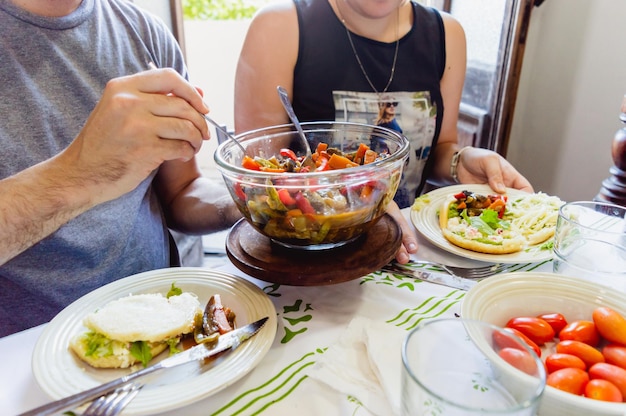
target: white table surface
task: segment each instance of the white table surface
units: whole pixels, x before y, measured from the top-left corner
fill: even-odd
[[[297,287],[281,286],[281,297],[271,297],[278,313],[279,327],[272,348],[262,362],[246,377],[214,395],[181,409],[162,414],[181,415],[237,414],[290,415],[296,413],[300,415],[364,415],[369,413],[320,385],[315,385],[306,377],[287,394],[280,398],[273,398],[261,408],[251,406],[236,413],[234,408],[219,409],[245,393],[258,390],[265,379],[274,377],[308,352],[329,346],[343,331],[353,317],[358,315],[371,317],[387,312],[402,303],[413,306],[434,298],[443,300],[455,297],[448,307],[441,310],[437,317],[452,316],[459,311],[460,301],[464,292],[443,286],[418,281],[413,290],[391,291],[389,282],[380,273],[340,284],[318,287]],[[38,385],[31,371],[31,358],[36,342],[46,325],[42,325],[0,339],[0,413],[4,415],[15,415],[47,403],[51,400]],[[289,324],[281,312],[290,302],[310,299],[317,316],[307,327],[288,344],[280,342]],[[432,245],[418,233],[420,248],[415,258],[441,261],[458,265],[471,265],[480,263],[450,254]],[[246,275],[229,263],[215,269],[243,277],[262,287],[271,285]],[[552,272],[551,262],[540,266],[535,271]],[[409,208],[403,211],[408,218]],[[311,397],[315,397],[314,401],[306,403]],[[332,305],[323,302],[332,302],[336,300]],[[428,319],[436,316],[424,316]]]

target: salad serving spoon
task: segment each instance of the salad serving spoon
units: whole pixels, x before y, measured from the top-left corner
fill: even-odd
[[[307,139],[299,121],[296,115],[292,105],[289,99],[287,91],[281,86],[277,86],[277,90],[282,104],[286,111],[289,117],[296,128],[302,141],[302,143],[306,152],[305,156],[305,160],[310,160],[312,155],[309,143]]]

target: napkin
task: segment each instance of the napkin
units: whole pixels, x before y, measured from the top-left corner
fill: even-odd
[[[355,317],[340,337],[318,360],[309,373],[309,377],[326,384],[339,392],[355,397],[371,414],[383,416],[396,415],[400,413],[401,377],[402,368],[401,351],[402,342],[407,332],[391,324],[362,317]]]

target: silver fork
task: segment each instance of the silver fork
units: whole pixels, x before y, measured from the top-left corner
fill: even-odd
[[[124,409],[137,394],[144,385],[137,383],[129,383],[108,394],[100,397],[92,402],[82,414],[84,416],[116,416]]]
[[[397,271],[423,269],[439,272],[443,272],[454,276],[471,279],[480,279],[494,275],[499,273],[503,273],[515,268],[525,267],[527,265],[497,263],[474,267],[464,267],[452,266],[430,261],[411,261],[406,264],[401,264],[395,261],[393,261],[382,268]]]

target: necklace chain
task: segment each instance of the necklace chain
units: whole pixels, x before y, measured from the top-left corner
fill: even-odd
[[[393,61],[389,79],[382,92],[378,91],[369,77],[356,50],[352,37],[344,19],[338,4],[340,0],[336,0],[335,2],[340,19],[344,27],[354,55],[361,70],[370,87],[379,95],[386,93],[394,78],[398,54],[399,48],[399,8],[397,9],[396,24],[396,36],[395,49]]]

